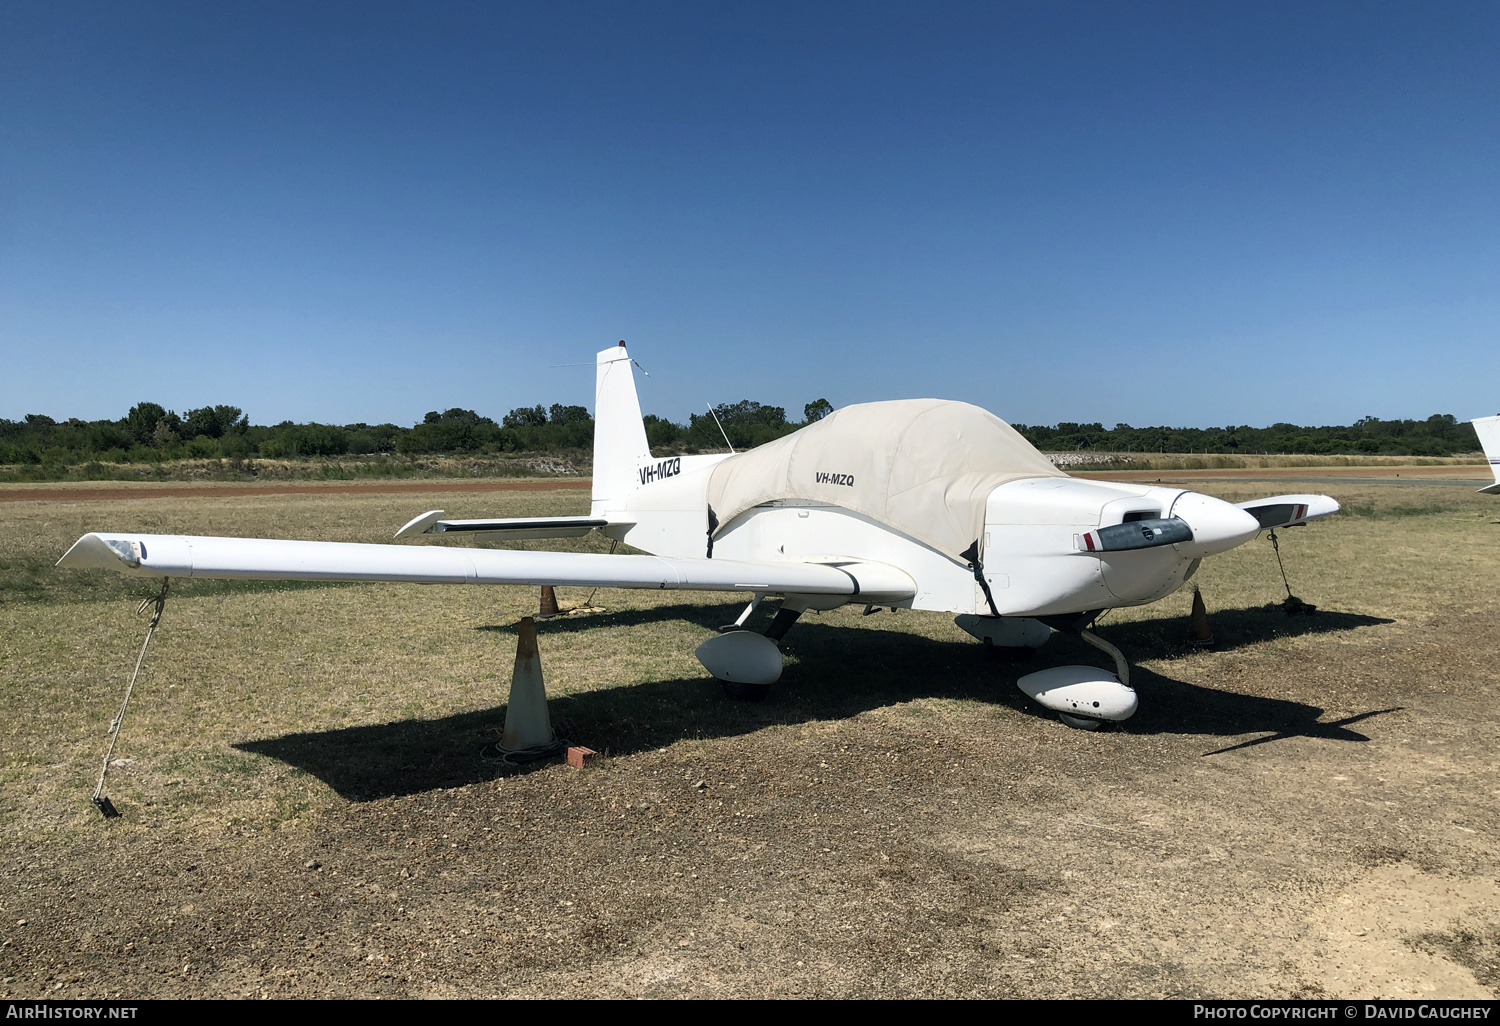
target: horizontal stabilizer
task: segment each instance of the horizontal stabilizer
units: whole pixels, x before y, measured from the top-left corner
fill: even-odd
[[[90,533],[79,539],[58,562],[61,567],[106,568],[134,576],[195,578],[536,585],[756,592],[767,594],[842,596],[889,605],[915,596],[915,583],[901,570],[879,563],[758,562],[637,555],[514,551],[471,548],[160,535]]]
[[[1337,501],[1328,496],[1313,494],[1295,494],[1269,497],[1238,503],[1238,507],[1247,511],[1259,522],[1262,529],[1271,529],[1301,525],[1311,520],[1326,517],[1338,512],[1340,507]]]
[[[612,526],[629,526],[629,522],[586,516],[576,516],[443,520],[444,510],[435,510],[423,514],[404,525],[395,535],[396,540],[427,534],[463,533],[468,534],[484,533],[511,540],[581,537],[593,530]]]

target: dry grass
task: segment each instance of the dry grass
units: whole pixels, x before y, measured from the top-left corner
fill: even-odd
[[[1098,459],[1067,464],[1067,470],[1115,469],[1194,470],[1369,467],[1380,468],[1459,466],[1487,466],[1487,460],[1482,452],[1445,457],[1358,455],[1341,455],[1162,453],[1099,453],[1085,454]]]
[[[7,868],[0,928],[0,995],[134,995],[492,995],[1148,996],[1337,994],[1345,985],[1325,963],[1344,889],[1363,885],[1413,905],[1383,874],[1391,865],[1465,889],[1489,875],[1497,832],[1495,584],[1500,561],[1500,504],[1460,486],[1332,487],[1347,513],[1282,537],[1292,589],[1323,612],[1293,619],[1272,608],[1284,591],[1264,539],[1206,562],[1199,576],[1220,645],[1207,652],[1185,646],[1187,595],[1109,615],[1102,632],[1136,658],[1144,708],[1125,730],[1090,735],[1060,727],[1010,686],[1025,669],[991,660],[945,616],[841,611],[806,617],[788,637],[789,668],[770,702],[729,703],[691,652],[735,611],[734,599],[601,591],[606,614],[543,624],[541,643],[554,717],[607,758],[581,774],[555,765],[517,774],[477,756],[502,723],[516,619],[536,608],[531,589],[188,583],[174,593],[128,719],[108,790],[124,817],[105,824],[87,803],[112,717],[144,628],[128,603],[150,586],[49,567],[78,534],[100,529],[381,541],[423,508],[464,516],[583,513],[585,494],[260,496],[0,504],[1,853]],[[1388,978],[1483,989],[1463,960],[1432,940],[1470,927],[1438,912],[1418,923]],[[1088,648],[1058,637],[1034,664],[1099,660]],[[1266,489],[1232,483],[1205,489],[1238,501]],[[564,607],[588,595],[563,589]]]

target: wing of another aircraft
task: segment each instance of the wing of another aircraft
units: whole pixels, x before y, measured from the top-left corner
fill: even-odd
[[[1491,469],[1496,477],[1496,482],[1481,489],[1480,493],[1493,494],[1500,493],[1500,415],[1491,417],[1479,418],[1472,421]]]
[[[57,566],[105,568],[136,576],[161,577],[476,584],[501,584],[696,590],[855,597],[884,604],[914,597],[916,585],[906,573],[885,564],[865,562],[759,562],[636,555],[511,551],[468,548],[163,535],[90,533],[77,540]]]

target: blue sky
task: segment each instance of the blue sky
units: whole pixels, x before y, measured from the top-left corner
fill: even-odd
[[[0,5],[0,416],[115,417],[145,398],[176,409],[231,402],[257,421],[414,422],[427,410],[463,406],[497,417],[516,405],[592,402],[592,353],[624,337],[651,377],[640,382],[644,409],[679,420],[709,403],[749,398],[788,407],[931,395],[975,402],[1011,421],[1176,424],[1346,423],[1361,416],[1489,415],[1500,409],[1500,11],[1497,3],[483,4],[164,4],[34,2]]]

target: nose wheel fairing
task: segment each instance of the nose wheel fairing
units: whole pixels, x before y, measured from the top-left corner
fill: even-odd
[[[1098,730],[1105,722],[1122,722],[1134,715],[1138,707],[1137,694],[1130,685],[1129,663],[1120,650],[1085,627],[1076,627],[1069,632],[1076,632],[1080,639],[1111,656],[1116,665],[1117,674],[1093,666],[1073,665],[1054,667],[1023,676],[1016,681],[1021,691],[1044,707],[1059,714],[1059,718],[1067,725],[1086,730]]]
[[[1029,697],[1051,711],[1058,713],[1064,723],[1084,729],[1097,729],[1106,722],[1121,722],[1133,716],[1139,706],[1136,692],[1112,673],[1093,666],[1070,665],[1051,668],[1023,676],[1017,682],[1017,686]]]

